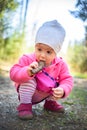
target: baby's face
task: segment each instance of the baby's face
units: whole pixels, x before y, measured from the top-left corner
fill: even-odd
[[[37,61],[41,61],[39,60],[45,61],[46,66],[49,66],[53,60],[55,58],[56,54],[52,48],[47,45],[41,43],[37,43],[39,44],[36,44],[35,49],[36,57]]]

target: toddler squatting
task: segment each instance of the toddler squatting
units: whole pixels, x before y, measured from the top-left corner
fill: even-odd
[[[62,98],[62,99],[67,97],[70,93],[73,87],[73,79],[69,71],[68,66],[63,59],[57,56],[57,54],[60,50],[62,46],[65,36],[65,31],[61,24],[56,21],[58,20],[53,20],[51,21],[45,22],[38,30],[36,35],[35,42],[35,52],[34,52],[31,54],[27,54],[22,56],[19,60],[19,62],[13,65],[10,70],[10,76],[11,80],[15,82],[15,86],[18,93],[18,98],[20,103],[18,107],[17,106],[18,113],[18,117],[25,120],[33,118],[32,106],[44,100],[45,100],[45,102],[43,108],[46,110],[54,112],[64,112],[64,108],[60,103],[59,105],[58,100]],[[44,67],[40,71],[36,73],[32,73],[32,70],[39,67],[39,62],[41,61],[45,63]]]

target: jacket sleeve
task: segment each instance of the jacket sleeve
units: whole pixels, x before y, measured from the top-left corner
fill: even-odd
[[[73,86],[73,78],[70,74],[69,69],[66,63],[64,61],[61,65],[60,73],[59,78],[59,87],[62,87],[64,90],[64,94],[63,98],[68,96],[72,90]]]
[[[10,70],[10,76],[11,80],[15,81],[13,82],[21,83],[25,82],[30,79],[33,78],[29,76],[27,72],[27,70],[29,66],[30,62],[29,64],[28,56],[27,58],[25,55],[22,57],[21,57],[18,64],[14,64]]]

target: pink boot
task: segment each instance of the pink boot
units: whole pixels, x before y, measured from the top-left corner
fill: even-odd
[[[32,110],[32,104],[30,103],[28,104],[20,104],[17,109],[18,111],[18,116],[19,118],[24,120],[31,119],[33,117]]]
[[[56,102],[57,101],[48,100],[50,101],[46,100],[44,105],[44,109],[50,111],[54,112],[58,112],[63,113],[64,111],[64,107]]]

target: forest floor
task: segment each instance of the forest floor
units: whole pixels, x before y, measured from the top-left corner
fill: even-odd
[[[63,114],[55,113],[51,112],[47,112],[43,110],[43,107],[44,101],[34,106],[33,105],[34,118],[30,120],[25,121],[21,120],[17,117],[17,112],[16,108],[19,103],[17,98],[17,94],[14,86],[12,81],[10,80],[8,72],[7,73],[3,71],[4,72],[0,72],[0,130],[87,130],[87,79],[84,79],[74,78],[74,86],[73,90],[69,96],[65,99],[60,100],[60,101],[63,105],[65,108],[65,113]]]

